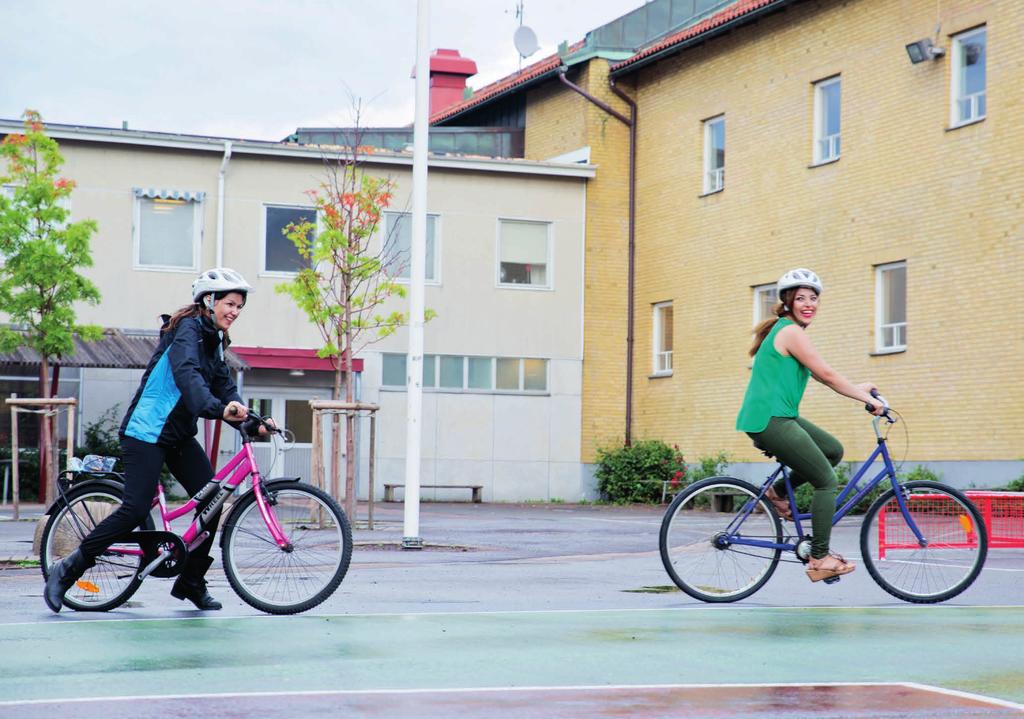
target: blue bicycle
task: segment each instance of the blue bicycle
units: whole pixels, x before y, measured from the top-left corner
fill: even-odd
[[[906,602],[933,603],[947,600],[966,590],[977,578],[986,560],[988,541],[984,522],[977,508],[961,492],[937,482],[923,480],[899,482],[880,424],[893,425],[897,421],[882,397],[885,413],[872,419],[878,445],[837,498],[833,527],[886,479],[892,485],[873,502],[861,522],[860,545],[863,563],[874,580],[888,593]],[[798,512],[788,468],[780,464],[759,487],[738,478],[719,476],[696,482],[677,495],[664,516],[660,534],[660,550],[663,563],[674,584],[692,597],[707,602],[734,602],[754,594],[769,580],[781,561],[807,562],[810,556],[810,539],[802,525],[812,515]],[[764,495],[780,476],[784,477],[793,524],[784,526],[775,508]],[[884,465],[874,478],[861,482],[878,458]],[[792,552],[797,558],[783,561],[782,552]]]

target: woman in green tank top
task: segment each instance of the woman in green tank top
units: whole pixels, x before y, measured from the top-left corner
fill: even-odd
[[[854,384],[830,367],[819,354],[805,331],[817,314],[821,283],[815,272],[801,268],[786,273],[777,283],[779,301],[772,310],[776,316],[762,323],[755,329],[755,340],[750,353],[754,358],[752,373],[736,423],[736,429],[747,433],[758,448],[766,451],[790,468],[793,487],[808,482],[814,487],[812,506],[812,547],[807,573],[813,582],[852,572],[855,565],[828,551],[837,486],[834,468],[842,459],[843,447],[835,438],[799,415],[799,407],[809,375],[838,393],[872,406],[876,415],[883,411],[883,404],[869,394],[876,386],[869,382]],[[767,497],[787,520],[792,518],[785,494],[784,480],[769,489]]]

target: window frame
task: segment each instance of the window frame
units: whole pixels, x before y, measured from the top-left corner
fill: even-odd
[[[316,218],[314,231],[317,235],[321,232],[320,215],[315,206],[276,202],[262,202],[260,206],[261,210],[260,227],[260,270],[257,276],[264,277],[293,278],[299,273],[282,270],[271,270],[266,267],[267,239],[267,208],[274,208],[304,210],[312,210]]]
[[[664,309],[673,307],[673,301],[669,300],[652,304],[652,364],[651,377],[662,377],[671,376],[673,371],[674,327],[673,325],[673,348],[666,350],[661,346],[664,324]],[[661,366],[663,359],[667,359],[667,367]],[[674,310],[673,312],[673,324],[674,322]]]
[[[775,299],[772,304],[774,305],[778,300],[777,287],[777,283],[773,282],[752,286],[753,296],[753,307],[752,311],[753,317],[753,327],[757,327],[760,323],[769,318],[766,316],[762,316],[761,313],[762,302],[761,301],[762,295],[770,291],[775,294]]]
[[[724,191],[725,155],[725,114],[723,113],[702,121],[704,146],[703,150],[702,195],[708,195]],[[713,167],[714,156],[713,147],[713,128],[720,123],[722,127],[722,143],[723,161],[721,167]],[[710,180],[714,172],[714,183]]]
[[[950,72],[951,76],[950,95],[950,129],[972,124],[983,121],[987,116],[987,102],[988,70],[987,66],[988,50],[987,25],[982,25],[951,35],[951,55]],[[967,97],[983,96],[985,100],[985,112],[978,115],[973,115],[967,119],[959,119],[959,103],[965,97],[961,96],[960,75],[963,67],[961,47],[964,41],[981,34],[985,36],[984,44],[985,52],[985,90]],[[972,107],[976,104],[972,99]]]
[[[199,272],[199,263],[204,236],[205,226],[205,195],[201,198],[191,199],[184,201],[192,205],[193,215],[192,265],[187,267],[181,266],[155,265],[141,264],[141,206],[143,200],[155,201],[159,198],[140,196],[133,191],[133,224],[132,228],[133,246],[133,269],[137,271],[155,272],[194,273]]]
[[[427,212],[428,222],[430,217],[434,218],[434,278],[425,277],[425,285],[438,286],[442,285],[441,270],[442,266],[441,257],[441,242],[442,214],[434,212]],[[382,214],[382,221],[378,231],[382,253],[388,236],[388,228],[387,215],[407,215],[411,218],[412,213],[394,210],[384,210]],[[410,278],[405,278],[398,276],[391,277],[392,281],[401,284],[411,284],[411,268],[410,266]],[[385,262],[384,268],[388,267]]]
[[[534,357],[511,357],[491,355],[479,355],[469,354],[463,355],[435,354],[430,356],[434,358],[433,368],[434,372],[433,382],[429,384],[425,378],[422,385],[423,391],[456,394],[469,394],[550,396],[551,359]],[[462,387],[446,387],[440,385],[440,368],[444,358],[458,358],[462,360]],[[518,389],[501,389],[497,387],[497,360],[515,360],[518,364]],[[469,387],[469,359],[481,359],[490,361],[490,388]],[[525,389],[525,360],[536,360],[544,362],[545,376],[545,390]],[[381,352],[381,391],[405,391],[406,385],[385,384],[384,379],[385,356],[407,356],[399,352]]]
[[[814,166],[836,162],[841,158],[842,112],[842,88],[841,75],[837,74],[814,82],[814,104],[812,162]],[[828,136],[824,135],[827,122],[827,104],[824,97],[825,90],[833,85],[837,85],[839,89],[839,132]],[[824,140],[829,140],[829,149],[831,154],[834,145],[834,154],[824,155],[820,146]]]
[[[888,354],[904,352],[907,350],[907,329],[908,321],[905,316],[903,323],[885,323],[883,275],[887,272],[901,268],[906,272],[908,263],[904,260],[875,265],[875,346],[874,354]],[[903,343],[884,346],[884,329],[899,327]],[[908,303],[909,285],[905,279],[905,294],[904,298],[905,312]]]
[[[495,287],[499,289],[508,289],[530,291],[554,291],[554,263],[553,230],[554,222],[550,220],[540,220],[531,218],[500,216],[497,219],[497,236],[495,242]],[[502,283],[501,276],[502,222],[513,222],[545,225],[546,229],[546,261],[547,283],[543,285],[516,283]]]

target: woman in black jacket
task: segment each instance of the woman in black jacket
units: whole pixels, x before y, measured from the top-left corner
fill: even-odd
[[[204,271],[192,284],[192,303],[166,319],[158,344],[119,430],[125,471],[124,504],[95,527],[74,552],[51,566],[43,597],[51,610],[59,613],[65,593],[112,543],[122,540],[144,521],[150,510],[162,467],[166,464],[171,473],[191,495],[195,493],[215,475],[210,460],[196,439],[198,418],[242,421],[248,414],[224,360],[224,350],[229,344],[228,330],[239,315],[251,287],[240,274],[226,267]],[[208,593],[204,576],[212,562],[210,554],[220,513],[205,522],[209,537],[189,555],[188,562],[170,592],[175,598],[190,600],[198,609],[215,610],[223,606]]]

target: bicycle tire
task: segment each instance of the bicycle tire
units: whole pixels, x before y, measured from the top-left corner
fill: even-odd
[[[663,565],[676,586],[693,598],[710,603],[735,602],[754,594],[772,577],[780,561],[781,549],[765,549],[749,546],[719,545],[714,542],[744,509],[747,502],[755,500],[760,490],[746,481],[730,477],[712,477],[695,483],[678,494],[668,508],[663,519],[659,537],[659,547]],[[782,525],[776,511],[769,501],[763,498],[740,526],[749,528],[745,534],[777,542],[782,542]],[[731,505],[737,505],[736,499],[743,500],[734,511],[721,500],[715,500],[715,495],[732,498]],[[716,501],[725,511],[716,512]]]
[[[44,579],[48,577],[50,566],[77,549],[85,535],[123,503],[123,491],[112,483],[85,483],[74,488],[54,507],[44,528],[40,545],[40,562]],[[108,611],[125,603],[137,590],[143,581],[138,576],[142,561],[142,556],[118,554],[109,549],[98,557],[94,566],[86,571],[64,596],[63,605],[78,611]],[[147,518],[145,528],[152,528],[152,518]]]
[[[899,509],[894,488],[885,492],[870,507],[863,521],[860,541],[863,560],[868,572],[884,591],[902,600],[913,603],[935,603],[945,601],[965,591],[976,579],[984,566],[988,545],[987,532],[981,514],[970,500],[958,490],[933,481],[919,480],[902,484],[901,489],[914,522],[928,541],[927,546],[920,546]]]
[[[230,585],[243,601],[257,609],[272,614],[294,614],[313,608],[330,597],[340,584],[348,570],[352,549],[351,528],[343,510],[329,495],[319,489],[297,481],[282,481],[267,483],[260,491],[265,491],[274,513],[289,539],[291,549],[286,551],[275,543],[258,509],[255,491],[243,496],[225,524],[222,537],[222,553],[224,569]]]

